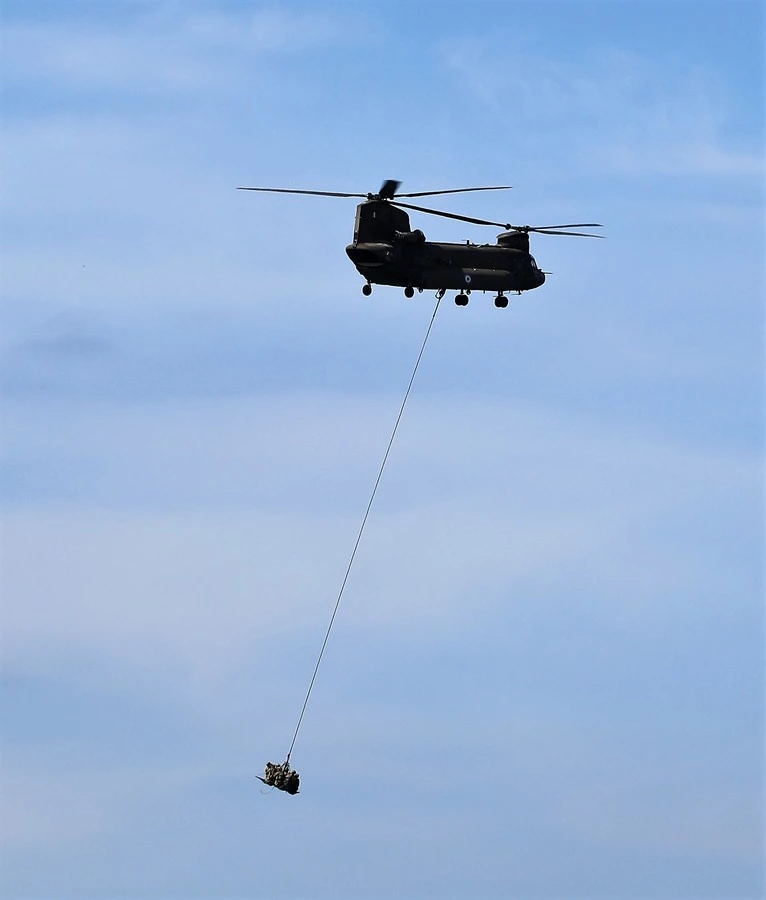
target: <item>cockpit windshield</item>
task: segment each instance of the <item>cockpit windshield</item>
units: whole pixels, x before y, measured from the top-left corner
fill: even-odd
[[[537,269],[538,267],[536,261],[534,257],[530,256],[530,259],[531,265],[533,269]]]

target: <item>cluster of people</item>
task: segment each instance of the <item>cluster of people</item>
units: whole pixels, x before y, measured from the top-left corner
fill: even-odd
[[[270,762],[266,762],[264,777],[258,776],[263,783],[293,795],[299,793],[299,775],[295,770],[291,770],[289,766],[289,761],[279,764],[275,764]]]

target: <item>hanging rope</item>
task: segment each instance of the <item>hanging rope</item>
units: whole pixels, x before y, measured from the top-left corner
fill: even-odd
[[[402,416],[437,314],[443,294],[440,290],[437,294],[437,301],[418,355],[403,399],[367,506],[353,548],[341,585],[308,688],[285,762],[288,765],[294,747],[329,638],[364,530],[391,450],[393,445]]]

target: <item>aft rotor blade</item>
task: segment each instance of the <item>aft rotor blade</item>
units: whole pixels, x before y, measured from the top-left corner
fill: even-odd
[[[532,227],[528,229],[518,229],[520,230],[549,235],[577,236],[603,239],[605,236],[594,234],[581,232],[558,230],[547,228],[542,228]]]
[[[591,228],[596,227],[604,227],[598,223],[575,223],[575,224],[540,226],[524,226],[533,231],[543,231],[556,230],[587,227]]]
[[[306,190],[266,188],[258,187],[239,187],[236,189],[243,190],[265,192],[271,192],[310,195],[325,196],[347,198],[361,198],[366,199],[368,194]]]
[[[511,189],[512,186],[493,186],[491,187],[473,187],[457,189],[428,191],[409,193],[398,193],[394,195],[397,197],[406,197],[410,198],[415,197],[430,196],[444,194],[452,194],[464,192],[484,191],[503,190]]]
[[[506,230],[513,227],[506,223],[502,223],[436,210],[405,203],[401,203],[397,200],[391,201],[393,205],[443,217],[475,224],[495,226]]]

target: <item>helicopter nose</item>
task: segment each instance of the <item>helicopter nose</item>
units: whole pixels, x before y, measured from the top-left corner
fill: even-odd
[[[545,283],[546,277],[546,273],[538,269],[536,273],[536,287],[540,287]]]

